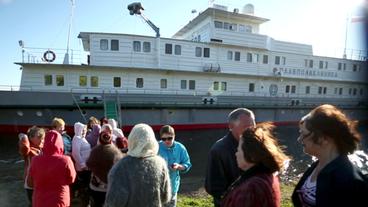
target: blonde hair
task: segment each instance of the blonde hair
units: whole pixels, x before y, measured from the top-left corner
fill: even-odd
[[[65,126],[65,123],[63,119],[56,117],[52,120],[52,126],[53,128],[57,128],[61,126]]]

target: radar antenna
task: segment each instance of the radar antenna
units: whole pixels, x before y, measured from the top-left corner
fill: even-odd
[[[147,17],[143,15],[141,10],[144,10],[140,2],[135,2],[130,4],[129,4],[127,8],[130,12],[130,15],[134,15],[135,14],[141,16],[146,23],[156,32],[156,37],[160,37],[160,33],[159,31],[160,29],[151,22]]]

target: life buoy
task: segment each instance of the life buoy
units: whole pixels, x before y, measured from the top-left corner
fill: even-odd
[[[54,52],[50,50],[46,51],[43,55],[43,59],[47,62],[53,62],[56,58],[56,56]]]

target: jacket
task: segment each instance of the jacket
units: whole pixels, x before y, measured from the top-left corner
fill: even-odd
[[[74,182],[76,175],[73,163],[70,157],[63,154],[63,142],[61,136],[57,131],[52,130],[46,133],[43,151],[42,154],[33,158],[30,170],[30,178],[32,181],[34,189],[33,196],[33,207],[63,207],[70,206],[70,196],[69,185]]]
[[[281,195],[279,181],[278,177],[267,171],[267,169],[261,166],[254,166],[246,171],[230,186],[228,190],[225,194],[222,203],[221,207],[254,207],[258,206],[267,207],[280,207]]]
[[[232,183],[240,176],[241,172],[237,165],[236,158],[235,154],[237,150],[238,142],[234,137],[230,131],[226,136],[217,141],[212,147],[209,153],[208,160],[207,171],[205,181],[205,188],[208,193],[214,197],[215,202],[219,202],[223,194]]]
[[[112,166],[123,157],[123,155],[117,147],[116,147],[112,144],[102,144],[94,147],[91,152],[86,164],[87,164],[88,168],[92,171],[92,178],[90,184],[91,189],[101,191],[106,191],[106,188],[102,187],[103,186],[100,187],[99,183],[102,183],[102,185],[107,187],[107,176]]]
[[[91,149],[90,145],[84,137],[82,137],[82,133],[85,126],[85,125],[82,124],[78,122],[74,124],[74,130],[75,134],[72,141],[72,156],[75,162],[75,167],[77,171],[82,171],[82,168],[86,167],[86,162],[90,154]]]
[[[168,166],[171,183],[172,193],[174,195],[178,192],[180,184],[180,173],[185,173],[189,171],[192,165],[187,151],[184,145],[176,141],[175,140],[173,144],[170,148],[166,146],[164,142],[160,141],[159,144],[159,154],[166,162]],[[181,171],[177,170],[172,170],[170,166],[174,163],[182,164],[185,168],[186,169]]]
[[[170,179],[165,161],[160,156],[154,155],[142,158],[127,156],[114,165],[109,174],[108,179],[108,190],[106,196],[105,207],[161,207],[171,199]]]
[[[19,140],[18,144],[19,150],[20,155],[23,157],[24,161],[24,188],[27,189],[32,189],[32,187],[30,187],[29,172],[31,164],[32,159],[33,157],[39,155],[41,152],[41,148],[40,150],[39,146],[33,146],[32,142],[30,142],[27,136],[28,135],[22,134],[19,135]]]
[[[316,189],[316,207],[340,207],[352,206],[357,207],[362,206],[366,206],[368,202],[368,181],[362,174],[359,169],[352,164],[346,155],[341,155],[325,166],[320,172],[317,178]],[[292,195],[292,201],[295,207],[303,206],[299,198],[298,192],[306,180],[311,174],[318,163],[318,161],[311,165],[303,175],[296,186]]]

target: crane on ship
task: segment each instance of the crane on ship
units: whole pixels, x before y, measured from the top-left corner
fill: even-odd
[[[153,29],[156,33],[156,37],[159,38],[160,36],[160,29],[154,24],[144,15],[143,16],[142,10],[144,10],[140,2],[135,2],[128,5],[127,8],[130,12],[130,15],[134,15],[134,14],[139,16]]]

